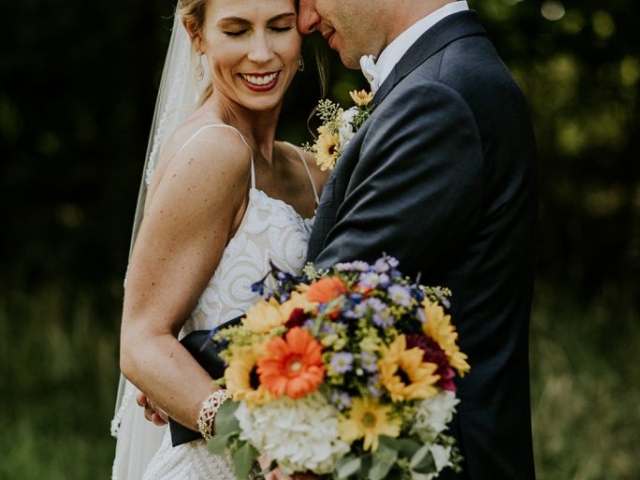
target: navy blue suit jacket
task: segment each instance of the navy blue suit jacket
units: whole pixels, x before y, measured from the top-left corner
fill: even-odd
[[[448,16],[428,31],[405,54],[375,96],[373,113],[344,151],[324,190],[317,210],[308,259],[324,269],[339,261],[363,260],[372,261],[386,252],[400,260],[400,271],[414,277],[421,274],[421,283],[449,287],[453,293],[450,312],[458,330],[461,349],[468,354],[472,372],[457,381],[460,403],[452,428],[465,459],[463,474],[444,473],[442,479],[528,480],[535,479],[531,435],[528,350],[529,321],[535,264],[535,236],[538,203],[536,181],[535,144],[529,112],[524,97],[485,34],[474,12],[468,11]]]

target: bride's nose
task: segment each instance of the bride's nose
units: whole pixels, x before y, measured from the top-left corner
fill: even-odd
[[[247,56],[249,60],[258,63],[265,63],[269,61],[274,57],[274,53],[273,48],[269,39],[264,36],[260,35],[256,35],[252,40],[250,50]]]

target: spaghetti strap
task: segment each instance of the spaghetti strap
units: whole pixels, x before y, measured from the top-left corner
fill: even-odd
[[[294,149],[300,158],[305,169],[307,173],[313,192],[316,204],[317,206],[319,203],[319,197],[317,191],[316,186],[314,182],[310,171],[306,161],[302,153],[299,148],[288,142],[283,142],[293,149]]]
[[[251,148],[246,140],[240,131],[234,127],[226,124],[209,124],[201,127],[187,139],[187,140],[180,148],[176,153],[176,155],[180,153],[189,143],[203,131],[208,128],[213,127],[219,127],[231,129],[237,133],[243,142],[247,147],[249,149],[251,162],[251,188],[254,189],[256,188],[255,172],[253,152]],[[315,186],[314,191],[315,193]]]

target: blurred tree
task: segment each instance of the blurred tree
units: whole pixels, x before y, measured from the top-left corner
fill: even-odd
[[[0,31],[0,142],[0,272],[0,283],[27,290],[50,282],[94,285],[96,289],[119,288],[125,267],[131,225],[150,122],[171,24],[174,1],[153,0],[139,4],[117,0],[106,3],[88,3],[75,0],[23,0],[3,5],[3,27]],[[471,7],[477,10],[497,48],[530,100],[538,138],[542,195],[540,242],[540,276],[548,281],[561,282],[588,296],[607,285],[639,287],[635,280],[640,272],[640,169],[638,165],[640,48],[635,39],[640,5],[629,0],[612,0],[607,3],[571,0],[470,0]],[[320,96],[312,49],[304,49],[308,68],[294,83],[284,107],[280,136],[299,143],[310,140],[306,118]],[[328,96],[347,103],[347,91],[366,85],[358,72],[344,70],[334,52],[329,52],[331,78]]]

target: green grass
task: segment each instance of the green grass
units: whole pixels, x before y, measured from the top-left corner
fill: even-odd
[[[109,480],[114,444],[108,430],[117,384],[118,294],[103,296],[58,286],[30,295],[15,293],[0,300],[0,480]],[[588,304],[581,306],[551,289],[539,287],[536,294],[532,330],[532,388],[534,437],[538,480],[636,480],[640,475],[640,368],[635,359],[640,340],[640,315],[630,307],[632,300],[614,292],[606,292]]]

